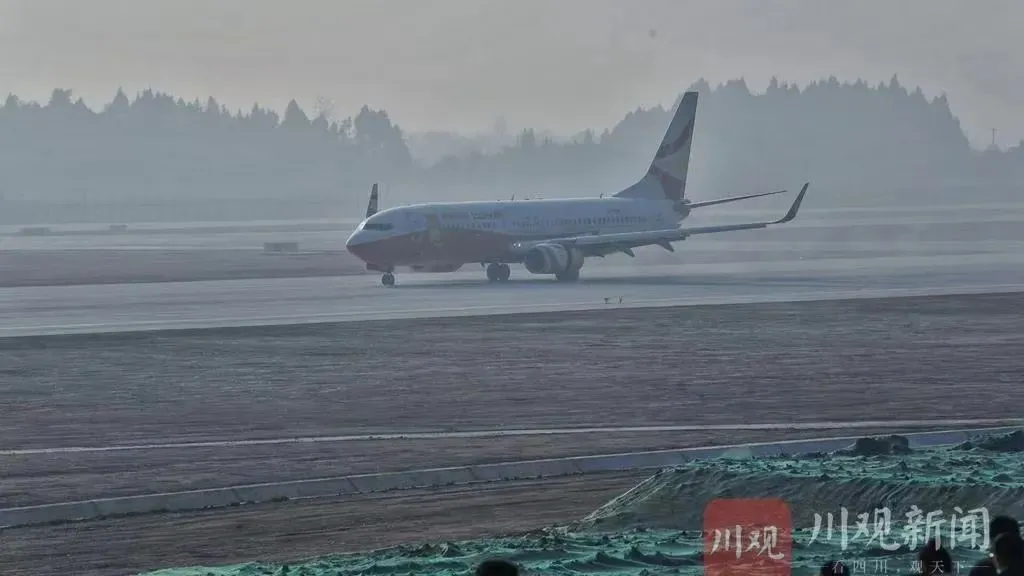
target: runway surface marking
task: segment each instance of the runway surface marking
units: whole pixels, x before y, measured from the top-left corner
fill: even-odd
[[[639,433],[705,431],[829,430],[850,430],[868,428],[920,427],[934,427],[938,424],[961,426],[1011,426],[1024,424],[1024,420],[1008,419],[943,419],[941,420],[914,420],[776,423],[746,424],[636,426],[529,429],[385,433],[354,435],[293,437],[282,438],[165,443],[151,443],[90,447],[60,447],[0,450],[0,456],[18,456],[33,455],[167,449],[187,449],[268,445],[364,441],[475,438],[612,433]]]

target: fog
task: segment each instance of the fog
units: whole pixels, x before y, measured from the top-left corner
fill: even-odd
[[[1015,251],[1024,198],[1024,127],[1015,111],[1024,89],[1010,72],[1023,64],[1009,36],[1024,18],[1016,4],[994,2],[969,9],[958,3],[859,3],[824,10],[802,1],[782,2],[770,8],[743,0],[728,5],[651,1],[641,9],[605,0],[547,5],[540,19],[504,0],[467,3],[454,0],[398,13],[374,3],[298,2],[290,12],[275,3],[141,4],[98,0],[86,8],[11,1],[1,3],[0,65],[8,72],[0,84],[9,93],[0,105],[0,267],[9,285],[87,281],[100,267],[109,281],[275,274],[349,273],[363,269],[358,262],[342,262],[344,238],[365,211],[369,185],[382,183],[382,207],[418,202],[612,195],[644,174],[683,91],[700,93],[687,192],[695,200],[813,185],[799,219],[786,227],[687,241],[685,256],[647,247],[629,262],[824,257]],[[694,224],[782,216],[786,196],[722,206],[691,215]],[[293,241],[326,259],[270,264],[257,253],[264,242]],[[102,266],[64,253],[81,247],[105,251]],[[72,280],[26,273],[28,261],[36,270],[75,267]],[[220,251],[197,273],[196,250]],[[129,252],[140,249],[169,251],[161,259]],[[992,32],[979,39],[971,36],[988,25]]]
[[[372,569],[381,576],[412,565],[450,570],[491,545],[419,546],[424,536],[444,542],[555,525],[583,516],[636,483],[635,469],[581,479],[581,456],[595,466],[652,465],[651,450],[679,459],[673,448],[727,444],[726,457],[748,440],[809,438],[816,430],[900,434],[918,427],[997,425],[976,416],[1013,417],[1012,386],[1020,381],[1024,276],[1024,3],[1007,0],[846,0],[291,0],[0,0],[0,446],[2,539],[16,553],[0,555],[0,573],[134,573],[180,565],[286,562],[276,573],[297,573],[295,559],[401,543],[412,553]],[[783,190],[788,193],[682,210],[667,203],[600,201],[556,213],[525,210],[524,199],[612,196],[648,175],[638,190],[699,201]],[[413,203],[497,199],[489,209],[392,211],[364,224],[371,186],[380,183],[379,209]],[[695,123],[678,123],[660,149],[674,110],[687,91],[699,93]],[[967,464],[965,475],[990,479],[991,492],[1009,495],[1000,472]],[[636,549],[612,543],[594,551],[639,567]],[[703,555],[674,541],[667,552],[695,570]],[[331,559],[306,562],[298,573],[324,573]],[[598,565],[581,557],[557,561],[583,571]],[[481,484],[496,470],[521,482]],[[944,441],[963,434],[939,433],[918,440]],[[655,572],[666,557],[646,553]]]
[[[1024,89],[1017,72],[1024,63],[1015,43],[1024,21],[1020,5],[995,1],[968,7],[959,2],[848,3],[822,8],[818,3],[796,0],[765,6],[752,0],[718,3],[653,0],[640,6],[609,0],[567,0],[557,3],[448,0],[420,7],[354,0],[342,3],[312,0],[285,5],[262,1],[147,3],[99,0],[83,6],[6,0],[0,3],[0,94],[10,92],[0,110],[0,224],[328,218],[339,219],[361,214],[370,182],[383,182],[385,205],[432,200],[611,194],[641,176],[667,124],[672,105],[686,88],[701,91],[688,193],[696,199],[815,183],[814,208],[1017,199],[1022,178],[1024,124],[1018,112]]]
[[[534,128],[511,134],[499,124],[490,134],[435,133],[408,135],[387,111],[366,106],[347,117],[326,105],[306,111],[293,100],[282,115],[258,105],[244,111],[231,111],[212,95],[205,101],[190,101],[150,90],[129,96],[121,90],[97,113],[67,88],[57,88],[46,102],[23,101],[11,94],[0,110],[0,170],[3,223],[97,221],[351,218],[363,211],[370,183],[383,182],[385,204],[437,200],[494,199],[612,194],[636,180],[644,171],[662,137],[675,104],[637,107],[614,125],[561,136]],[[773,80],[764,92],[752,92],[741,78],[714,87],[700,79],[687,88],[701,93],[687,192],[695,199],[800,186],[806,179],[815,183],[815,207],[1019,200],[1024,173],[1024,146],[973,150],[946,96],[927,98],[919,88],[903,86],[895,75],[889,81],[842,83],[831,77],[802,87]]]
[[[1016,39],[1024,35],[1024,5],[1012,0],[994,0],[969,5],[957,0],[870,0],[826,3],[810,0],[704,2],[700,0],[647,0],[641,4],[612,0],[439,0],[423,3],[365,0],[297,0],[285,4],[272,0],[165,1],[95,0],[85,3],[54,3],[31,0],[0,0],[0,93],[12,92],[25,99],[46,101],[54,87],[71,87],[93,108],[101,108],[121,85],[129,95],[148,88],[202,101],[212,95],[231,109],[247,109],[256,101],[281,113],[292,98],[308,110],[320,96],[332,100],[343,117],[366,105],[387,110],[407,131],[452,130],[462,133],[488,130],[501,115],[514,133],[528,126],[567,134],[613,126],[628,109],[669,102],[676,93],[701,76],[714,85],[744,76],[755,91],[763,91],[773,76],[803,85],[833,75],[842,80],[886,81],[896,72],[907,86],[921,86],[929,98],[947,93],[974,147],[988,146],[994,126],[1001,146],[1014,145],[1024,134],[1019,105],[1024,99],[1024,56]]]

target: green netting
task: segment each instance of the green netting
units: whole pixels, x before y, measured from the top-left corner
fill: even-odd
[[[814,574],[825,561],[841,558],[849,564],[853,575],[902,575],[914,572],[915,553],[929,534],[909,529],[904,514],[915,505],[923,516],[937,509],[943,512],[934,527],[962,573],[984,555],[983,525],[969,535],[959,523],[971,508],[984,507],[989,514],[1024,515],[1024,434],[1017,433],[976,444],[896,455],[818,454],[801,457],[700,461],[656,475],[575,525],[508,538],[398,547],[359,554],[335,555],[284,565],[247,564],[214,568],[177,568],[148,573],[144,576],[245,576],[410,575],[443,576],[469,574],[482,558],[501,556],[516,561],[533,574],[615,575],[702,574],[703,544],[699,531],[705,502],[712,497],[782,496],[794,512],[793,574]],[[887,542],[897,548],[886,550],[857,531],[857,515],[889,508],[893,521]],[[841,507],[848,508],[847,539],[841,536]],[[834,531],[827,536],[824,523],[828,512],[834,515]],[[950,533],[951,520],[959,526],[959,533]],[[818,531],[814,530],[814,514],[819,515]],[[963,510],[958,521],[954,508]]]
[[[398,548],[364,554],[320,558],[304,563],[281,565],[248,564],[218,568],[179,568],[150,573],[145,576],[328,576],[361,574],[386,576],[395,575],[448,576],[470,574],[477,563],[486,557],[501,556],[517,562],[531,574],[590,574],[608,576],[623,575],[638,576],[664,573],[700,575],[703,544],[698,532],[630,530],[613,534],[554,534]],[[853,569],[855,564],[860,564],[860,573],[898,576],[913,572],[914,555],[906,545],[889,554],[851,540],[844,549],[840,538],[817,538],[809,545],[812,535],[807,529],[795,535],[792,574],[813,574],[826,561],[841,558]],[[951,552],[963,572],[984,555],[980,552],[953,548]],[[902,527],[893,526],[898,533]]]
[[[927,512],[942,510],[945,517],[951,518],[957,507],[964,511],[984,506],[1012,516],[1024,517],[1024,452],[1024,432],[988,439],[981,445],[967,444],[954,447],[896,454],[862,455],[853,450],[831,454],[813,454],[797,457],[730,459],[695,461],[658,474],[597,510],[572,529],[614,531],[638,527],[669,529],[700,529],[706,504],[716,498],[754,498],[770,496],[786,500],[796,526],[812,526],[816,514],[839,514],[844,506],[852,517],[882,507],[888,507],[897,521],[915,506]]]

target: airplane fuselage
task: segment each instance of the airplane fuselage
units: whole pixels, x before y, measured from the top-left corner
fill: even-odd
[[[409,267],[417,271],[451,272],[468,263],[486,264],[488,281],[508,281],[511,275],[509,264],[521,262],[529,273],[552,275],[559,281],[575,282],[586,258],[601,257],[618,252],[632,256],[635,248],[654,245],[673,252],[672,243],[684,240],[692,235],[758,229],[793,220],[810,183],[806,183],[786,215],[780,220],[682,228],[679,224],[695,209],[777,194],[785,190],[727,197],[695,202],[686,197],[686,182],[698,94],[690,90],[681,98],[666,132],[646,172],[639,180],[609,197],[571,198],[500,202],[431,203],[391,208],[378,212],[378,186],[373,184],[365,219],[348,239],[346,249],[366,263],[367,268],[383,272],[381,283],[392,286],[395,267]]]
[[[611,197],[596,198],[438,203],[420,204],[390,208],[377,213],[363,221],[350,237],[346,245],[347,249],[374,269],[387,270],[400,266],[432,271],[448,271],[468,263],[512,263],[521,261],[523,257],[510,249],[515,242],[579,235],[595,235],[670,229],[678,226],[688,211],[670,201]]]

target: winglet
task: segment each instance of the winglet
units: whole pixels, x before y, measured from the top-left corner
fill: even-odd
[[[794,202],[785,216],[779,220],[772,223],[775,224],[779,224],[788,222],[794,219],[796,216],[804,197],[809,186],[809,182],[806,181]]]
[[[365,217],[368,218],[373,215],[378,211],[378,184],[374,183],[371,188],[370,196],[369,201],[367,208]]]

